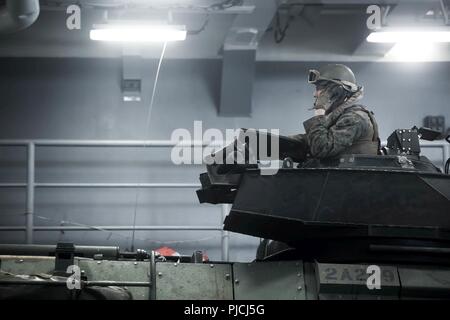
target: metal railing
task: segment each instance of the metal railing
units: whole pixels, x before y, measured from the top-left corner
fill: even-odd
[[[34,226],[35,192],[35,188],[198,188],[202,185],[198,183],[40,183],[35,181],[36,160],[35,153],[36,147],[42,146],[65,147],[155,147],[165,148],[177,146],[186,147],[205,147],[209,144],[199,141],[192,141],[184,143],[175,142],[168,140],[127,140],[123,141],[107,140],[0,140],[0,146],[27,146],[27,183],[0,183],[0,188],[26,188],[26,226],[1,226],[0,231],[26,231],[26,244],[33,244],[33,231],[96,231],[100,230],[113,231],[130,231],[134,230],[138,231],[155,230],[192,231],[221,231],[222,235],[222,260],[229,261],[229,233],[223,230],[222,226]],[[223,220],[229,212],[229,205],[223,204],[221,214]]]
[[[90,230],[123,231],[165,230],[202,231],[222,231],[222,259],[227,262],[229,258],[229,233],[223,230],[221,226],[34,226],[35,189],[38,188],[198,188],[202,186],[198,183],[40,183],[35,181],[35,153],[36,147],[43,146],[66,147],[154,147],[164,148],[177,146],[194,147],[204,147],[210,144],[200,141],[193,141],[182,143],[178,143],[168,140],[127,140],[123,141],[107,140],[0,140],[0,146],[27,146],[27,183],[0,183],[0,188],[27,188],[26,201],[26,226],[4,226],[0,227],[0,231],[26,231],[26,243],[33,244],[33,231],[86,231]],[[444,164],[450,156],[450,145],[444,141],[421,142],[421,148],[438,148],[442,150],[442,158]],[[222,212],[222,218],[223,220],[230,211],[229,205],[225,204],[221,206]]]

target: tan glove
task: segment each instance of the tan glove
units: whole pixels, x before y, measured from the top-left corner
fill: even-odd
[[[321,109],[314,109],[314,115],[316,116],[320,116],[325,115],[325,109],[319,108]]]

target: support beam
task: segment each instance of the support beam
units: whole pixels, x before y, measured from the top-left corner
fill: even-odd
[[[223,57],[222,75],[221,84],[220,104],[219,115],[221,116],[238,117],[247,117],[251,115],[252,104],[253,86],[255,64],[256,52],[256,48],[252,49],[243,49],[238,49],[224,50]]]
[[[142,77],[141,73],[142,67],[142,57],[139,55],[135,55],[127,54],[122,57],[122,76],[121,85],[123,101],[126,102],[140,102],[142,99],[141,95],[142,81]]]
[[[251,116],[254,73],[255,68],[256,52],[259,42],[272,20],[280,3],[272,0],[246,0],[245,5],[255,6],[255,11],[251,14],[237,16],[225,39],[223,47],[223,57],[222,74],[219,115],[232,117],[241,116]]]
[[[28,144],[27,155],[27,184],[26,207],[26,244],[33,244],[33,239],[34,217],[34,206],[35,184],[35,144],[31,142]]]
[[[222,229],[222,261],[229,261],[229,232],[225,230]],[[228,204],[222,204],[222,220],[223,222],[228,214],[229,214],[230,210],[230,205]]]

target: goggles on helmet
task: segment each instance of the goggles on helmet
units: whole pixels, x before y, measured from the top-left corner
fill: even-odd
[[[347,81],[342,81],[334,79],[329,79],[321,77],[320,72],[317,70],[311,69],[313,70],[309,70],[308,75],[308,83],[313,84],[318,84],[319,81],[327,81],[335,83],[343,86],[346,90],[351,92],[355,92],[359,90],[359,87],[356,85]]]

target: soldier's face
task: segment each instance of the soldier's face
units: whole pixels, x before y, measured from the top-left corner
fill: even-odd
[[[316,87],[316,89],[314,93],[314,99],[317,99],[321,94],[321,93],[325,90],[318,87]]]
[[[317,109],[322,109],[327,110],[331,105],[332,101],[331,101],[329,92],[326,86],[321,83],[317,85],[316,84],[316,89],[314,93],[314,108]]]
[[[326,91],[326,87],[324,83],[322,82],[320,82],[316,84],[315,89],[314,95],[314,99],[317,100],[318,97],[325,91]]]

